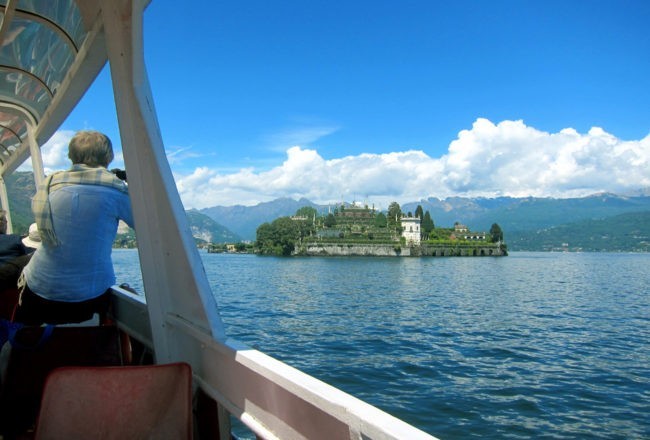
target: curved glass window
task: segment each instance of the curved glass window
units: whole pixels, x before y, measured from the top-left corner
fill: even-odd
[[[81,16],[74,0],[50,0],[44,1],[40,0],[22,0],[18,2],[17,11],[26,11],[43,17],[54,23],[66,32],[76,44],[77,48],[81,45],[86,33],[83,27]]]
[[[8,1],[0,0],[0,17],[2,24],[0,47],[0,160],[3,164],[6,158],[19,148],[27,133],[28,121],[31,117],[37,124],[47,111],[58,89],[63,83],[87,35],[79,8],[74,0],[20,0],[12,3],[13,10],[6,11]],[[7,16],[11,18],[10,22],[6,21]]]
[[[18,148],[27,133],[27,126],[22,116],[18,112],[0,109],[0,155],[8,156]]]
[[[41,79],[53,94],[62,81],[70,66],[74,60],[75,52],[57,33],[37,22],[20,19],[14,19],[7,33],[13,38],[11,44],[6,44],[0,48],[0,66],[9,66],[28,72]]]

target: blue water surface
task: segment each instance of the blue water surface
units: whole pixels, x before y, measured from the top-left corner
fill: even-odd
[[[235,254],[200,254],[229,335],[366,401],[442,439],[469,438],[596,438],[609,439],[650,438],[650,254],[552,253],[514,253],[504,258],[405,258],[331,257],[278,258]],[[118,280],[142,289],[135,250],[116,250],[113,254]]]

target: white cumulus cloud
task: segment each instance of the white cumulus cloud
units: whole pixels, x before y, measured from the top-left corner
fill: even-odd
[[[497,124],[482,118],[476,120],[470,129],[461,131],[442,157],[431,157],[423,151],[413,150],[383,154],[365,154],[325,160],[314,150],[295,146],[288,149],[285,161],[269,171],[257,172],[253,169],[243,169],[233,174],[220,174],[207,169],[196,170],[191,176],[176,176],[182,198],[187,207],[202,207],[238,204],[248,205],[281,197],[305,197],[315,202],[325,203],[343,200],[364,200],[386,206],[391,201],[406,202],[428,197],[467,196],[538,196],[565,197],[582,196],[604,191],[621,193],[650,186],[650,135],[638,141],[623,141],[595,126],[584,135],[569,127],[553,134],[526,125],[523,121],[503,121]]]
[[[479,117],[469,129],[462,130],[441,157],[432,157],[423,150],[410,150],[379,154],[368,153],[325,160],[315,149],[293,146],[287,149],[284,161],[273,168],[259,171],[254,168],[244,168],[234,172],[220,172],[203,165],[188,174],[175,173],[178,190],[186,208],[201,208],[219,205],[251,205],[281,197],[306,198],[318,203],[328,203],[340,201],[366,201],[384,208],[392,201],[403,203],[429,197],[446,197],[455,195],[473,197],[515,196],[562,197],[582,196],[604,191],[623,193],[650,186],[650,134],[641,140],[624,141],[596,126],[584,134],[570,127],[555,133],[548,133],[527,125],[522,121],[503,121],[497,124]],[[43,147],[43,159],[47,170],[68,168],[67,145],[73,132],[60,131]]]
[[[587,134],[581,134],[570,128],[564,129],[557,133],[547,133],[525,125],[522,121],[504,121],[496,125],[485,119],[478,119],[469,130],[461,131],[457,139],[451,143],[447,154],[440,159],[444,162],[444,186],[455,193],[474,195],[549,196],[558,197],[581,196],[603,191],[622,192],[647,187],[650,183],[650,135],[639,141],[623,141],[597,127],[592,128]]]
[[[45,174],[49,174],[54,171],[70,168],[70,162],[67,157],[69,140],[73,137],[75,132],[68,130],[60,130],[55,133],[41,149],[41,153]],[[32,162],[28,159],[17,169],[20,171],[32,171]]]

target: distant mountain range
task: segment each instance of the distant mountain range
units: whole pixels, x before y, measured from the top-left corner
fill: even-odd
[[[650,211],[650,196],[640,196],[632,197],[603,193],[581,198],[558,199],[552,198],[536,198],[532,197],[520,198],[503,197],[499,198],[470,198],[452,197],[442,200],[431,198],[419,202],[409,203],[402,206],[402,211],[414,211],[419,203],[425,211],[429,210],[434,221],[438,226],[451,225],[457,221],[467,225],[474,231],[488,230],[493,223],[498,223],[504,231],[513,232],[532,231],[580,221],[602,219],[629,212]]]
[[[210,217],[246,240],[253,241],[256,239],[256,230],[263,223],[272,221],[279,217],[285,216],[294,215],[299,208],[307,206],[314,207],[320,212],[327,212],[327,206],[318,205],[304,198],[302,198],[296,201],[290,198],[280,198],[270,202],[260,203],[254,206],[244,206],[240,205],[230,206],[218,206],[201,209],[200,212]]]
[[[603,193],[581,198],[560,199],[527,197],[523,198],[502,197],[498,198],[474,198],[452,197],[444,199],[430,198],[416,202],[406,203],[401,206],[403,212],[414,212],[418,205],[429,211],[437,227],[451,227],[456,221],[464,224],[474,231],[488,231],[493,223],[497,223],[503,230],[510,250],[546,250],[566,248],[570,250],[605,250],[620,251],[648,250],[646,233],[650,208],[650,197],[646,193],[636,196],[624,196]],[[304,198],[299,200],[282,198],[250,207],[242,206],[218,206],[199,210],[247,240],[255,241],[255,232],[258,226],[282,216],[293,215],[302,206],[310,206],[325,214],[330,206],[316,204]],[[609,239],[604,239],[603,231],[609,231]],[[581,237],[579,244],[575,239]],[[568,248],[562,246],[568,243]]]
[[[559,199],[526,197],[475,198],[451,197],[444,199],[430,198],[401,205],[402,212],[415,212],[416,206],[421,205],[424,211],[429,211],[437,227],[451,227],[456,221],[464,224],[474,231],[488,231],[493,223],[497,223],[503,231],[510,250],[579,250],[648,251],[650,219],[650,194],[646,189],[633,196],[625,196],[606,193],[580,198]],[[321,213],[327,213],[330,206],[317,204],[305,199],[280,198],[273,201],[251,206],[217,206],[187,212],[194,237],[199,241],[218,243],[234,242],[242,240],[255,241],[257,228],[262,224],[283,216],[293,215],[300,207],[311,206]],[[17,233],[24,234],[33,220],[30,199],[35,190],[31,172],[13,174],[6,179],[12,211],[12,219]]]
[[[220,224],[208,216],[196,210],[190,210],[186,212],[194,238],[207,243],[234,243],[241,242],[242,238],[224,226]]]

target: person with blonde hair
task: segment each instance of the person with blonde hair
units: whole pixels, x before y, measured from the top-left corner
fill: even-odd
[[[54,173],[47,177],[32,200],[32,207],[41,241],[40,245],[23,271],[19,284],[22,290],[21,301],[15,316],[16,321],[29,324],[79,322],[91,319],[94,313],[104,314],[108,306],[110,288],[116,281],[111,257],[112,245],[116,235],[119,219],[124,221],[133,228],[133,219],[127,184],[107,169],[114,156],[111,141],[106,135],[96,131],[79,131],[69,142],[68,156],[72,163],[71,169]]]

